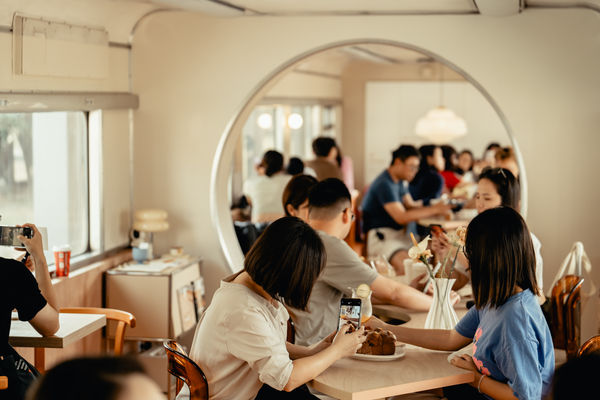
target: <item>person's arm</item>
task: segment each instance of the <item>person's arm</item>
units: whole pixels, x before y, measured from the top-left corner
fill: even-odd
[[[384,209],[397,224],[405,225],[410,222],[440,214],[448,213],[451,209],[452,206],[441,203],[432,206],[417,208],[406,210],[406,209],[401,202],[392,202],[383,204]]]
[[[411,195],[410,193],[406,193],[403,198],[402,200],[404,200],[402,202],[405,207],[405,208],[410,209],[423,207],[423,200],[414,200]]]
[[[288,392],[293,390],[315,378],[336,361],[341,358],[355,354],[365,340],[364,329],[362,327],[357,331],[346,335],[349,325],[343,326],[335,337],[332,344],[321,351],[312,355],[297,359],[293,361],[293,370],[283,390]]]
[[[383,302],[418,311],[428,311],[431,305],[432,297],[419,291],[412,287],[380,275],[371,283],[371,288],[375,297]]]
[[[400,326],[387,324],[376,318],[370,318],[366,324],[374,328],[379,327],[383,329],[389,330],[395,334],[398,341],[433,350],[448,351],[456,351],[466,346],[472,342],[472,338],[464,337],[455,330],[427,329],[408,328]]]
[[[304,346],[293,344],[289,342],[286,342],[286,348],[292,360],[301,358],[313,355],[325,349],[331,345],[335,337],[337,332],[334,332],[319,342],[314,344],[311,346]]]
[[[50,276],[46,259],[44,254],[41,234],[35,225],[31,224],[23,224],[33,230],[33,237],[30,239],[23,236],[19,236],[19,240],[24,244],[32,259],[35,275],[39,288],[47,303],[29,322],[38,332],[44,336],[49,336],[54,334],[59,328],[59,323],[58,312],[59,308],[56,294],[53,287]]]
[[[487,395],[496,400],[512,400],[518,398],[514,396],[513,389],[508,384],[500,382],[487,375],[483,375],[479,372],[474,363],[472,357],[464,353],[463,355],[455,357],[451,360],[451,364],[463,369],[470,370],[474,373],[474,381],[468,384],[479,390],[479,392]]]

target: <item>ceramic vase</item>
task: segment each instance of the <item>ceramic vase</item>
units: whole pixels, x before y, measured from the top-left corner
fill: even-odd
[[[427,316],[425,324],[425,329],[453,329],[458,322],[458,318],[450,299],[450,295],[455,279],[440,278],[436,278],[430,283],[433,287],[433,299],[432,304]]]

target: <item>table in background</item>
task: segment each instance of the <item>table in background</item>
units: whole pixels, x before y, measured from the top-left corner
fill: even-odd
[[[14,347],[34,347],[34,362],[35,366],[40,372],[44,372],[45,368],[45,348],[62,348],[74,342],[79,340],[100,329],[106,325],[106,317],[102,314],[78,314],[63,313],[59,314],[60,327],[55,335],[45,337],[38,333],[28,322],[17,320],[12,320],[9,338],[9,344]]]
[[[312,387],[325,394],[340,399],[379,399],[392,396],[440,388],[448,386],[472,382],[474,378],[473,372],[452,366],[447,360],[448,356],[451,352],[429,350],[406,344],[404,357],[398,360],[381,362],[375,361],[366,361],[347,358],[338,361],[311,382]],[[384,305],[373,305],[373,314],[404,320],[409,319],[404,326],[422,329],[428,312],[413,312],[396,306]],[[467,312],[464,298],[456,308],[459,319]]]
[[[428,218],[423,218],[418,220],[417,223],[423,226],[428,227],[431,225],[440,225],[443,229],[447,231],[451,231],[461,226],[468,226],[470,220],[460,219],[451,219],[449,220],[442,217],[432,217]]]

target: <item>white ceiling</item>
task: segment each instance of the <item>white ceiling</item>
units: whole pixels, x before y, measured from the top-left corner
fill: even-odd
[[[472,0],[227,0],[228,3],[252,12],[274,15],[289,14],[386,14],[432,12],[467,13],[476,13],[477,9]]]
[[[308,16],[313,15],[360,15],[405,14],[477,14],[499,4],[511,4],[525,9],[543,7],[582,7],[591,8],[600,12],[600,0],[581,1],[577,0],[0,0],[0,29],[11,29],[14,13],[77,24],[104,27],[109,31],[109,41],[125,44],[129,42],[131,33],[137,23],[146,15],[153,12],[178,9],[223,17],[246,17],[288,15]]]

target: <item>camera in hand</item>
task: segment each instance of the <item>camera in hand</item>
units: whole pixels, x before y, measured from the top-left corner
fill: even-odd
[[[33,238],[33,232],[32,228],[28,227],[4,226],[0,226],[0,246],[20,247],[24,246],[18,238],[19,234],[28,238]]]

